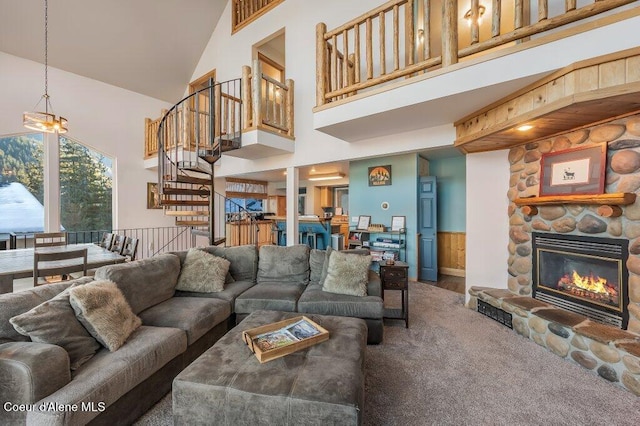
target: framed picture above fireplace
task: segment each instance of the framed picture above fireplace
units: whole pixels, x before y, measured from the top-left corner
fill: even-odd
[[[601,144],[542,154],[541,162],[541,174],[539,196],[563,195],[591,195],[604,193],[606,161],[606,144]]]

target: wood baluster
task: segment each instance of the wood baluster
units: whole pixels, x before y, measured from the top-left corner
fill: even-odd
[[[288,136],[294,137],[294,81],[288,78],[285,82],[286,87],[287,87],[285,103],[286,113],[287,126],[288,132]]]
[[[423,44],[424,60],[431,58],[430,41],[430,26],[431,4],[431,0],[424,0],[423,23]]]
[[[367,76],[367,80],[373,78],[373,68],[372,45],[372,23],[371,18],[367,18],[366,21],[366,56]]]
[[[325,95],[327,92],[326,87],[327,75],[329,71],[327,64],[328,55],[327,54],[327,45],[324,38],[324,34],[326,33],[326,23],[318,23],[316,26],[316,68],[317,66],[316,75],[316,106],[320,106],[325,104]]]
[[[355,83],[355,70],[353,65],[355,60],[355,56],[352,52],[352,54],[350,54],[348,59],[350,64],[349,68],[348,69],[348,78],[347,83],[350,87],[351,86]],[[354,92],[351,92],[347,93],[347,97],[352,96],[356,94],[355,90]]]
[[[444,0],[443,14],[442,19],[443,26],[442,49],[442,67],[446,67],[458,62],[458,32],[457,23],[458,19],[457,0]]]
[[[243,106],[242,111],[242,116],[243,126],[241,126],[242,129],[246,129],[252,127],[251,118],[251,90],[250,92],[251,84],[251,68],[246,65],[242,67],[242,102],[241,100]]]
[[[252,121],[253,127],[257,127],[261,126],[262,122],[262,110],[261,112],[262,104],[262,98],[261,94],[262,90],[262,80],[261,75],[262,75],[260,63],[258,60],[254,60],[253,65],[253,71],[251,81],[252,91],[251,95],[253,106]]]
[[[500,35],[501,19],[501,10],[502,0],[492,0],[492,28],[491,37],[496,37]]]
[[[566,12],[577,9],[576,8],[576,0],[565,0],[565,10]]]
[[[479,9],[479,0],[471,0],[471,4],[470,31],[470,39],[471,37],[470,43],[475,44],[479,42],[479,18],[480,14]]]
[[[411,65],[415,62],[414,58],[415,54],[414,21],[413,0],[409,0],[405,5],[405,65],[407,66]]]
[[[523,0],[515,0],[514,19],[514,28],[517,29],[522,27],[523,26],[524,16],[524,9]]]
[[[548,18],[548,1],[546,0],[538,0],[538,22],[545,20]]]
[[[332,47],[331,56],[331,90],[335,90],[339,89],[338,68],[338,60],[337,39],[335,34],[331,40],[331,49]]]
[[[398,5],[394,5],[393,10],[393,44],[394,66],[394,71],[399,70],[399,10]]]
[[[385,13],[380,11],[379,16],[379,28],[380,50],[380,75],[386,74],[385,41]]]
[[[341,88],[348,85],[348,74],[347,76],[348,70],[348,34],[346,28],[342,34],[343,38],[342,67],[342,84]]]
[[[359,37],[360,31],[360,25],[356,24],[354,28],[355,33],[354,34],[354,53],[353,60],[354,72],[354,76],[353,83],[360,83],[360,35]]]

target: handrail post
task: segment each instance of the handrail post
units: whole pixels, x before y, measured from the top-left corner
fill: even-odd
[[[442,17],[442,67],[444,68],[458,62],[458,32],[457,23],[458,19],[457,0],[446,0],[443,2]]]
[[[327,31],[326,23],[318,23],[316,27],[316,106],[320,106],[325,104],[326,85],[327,65],[327,55],[326,44],[324,39],[324,35]]]
[[[286,110],[286,121],[287,133],[289,137],[294,137],[294,81],[288,78],[285,82],[286,89],[287,87],[286,94],[285,104]]]
[[[251,89],[251,67],[246,65],[242,67],[242,88],[243,120],[244,124],[241,126],[243,129],[251,128],[253,124],[251,114],[252,110]]]
[[[262,105],[262,97],[261,93],[262,77],[260,62],[256,59],[253,63],[253,70],[251,82],[251,94],[253,111],[253,115],[252,122],[254,127],[257,128],[262,124],[262,113],[261,109]]]

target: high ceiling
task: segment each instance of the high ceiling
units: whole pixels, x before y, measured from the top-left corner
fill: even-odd
[[[179,101],[222,13],[228,0],[49,0],[49,53],[48,62],[50,66],[173,103]],[[23,58],[44,63],[44,0],[0,0],[0,51]]]

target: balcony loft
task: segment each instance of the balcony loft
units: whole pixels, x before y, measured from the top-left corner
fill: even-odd
[[[314,129],[350,142],[460,122],[554,73],[574,64],[637,47],[640,43],[640,34],[635,30],[640,24],[640,6],[636,1],[622,0],[590,1],[588,5],[576,9],[576,2],[514,2],[525,5],[524,9],[515,9],[512,1],[489,2],[482,23],[461,18],[470,3],[453,0],[394,0],[331,31],[320,23],[317,28],[317,92],[314,113]],[[441,23],[440,10],[447,18]],[[637,91],[631,85],[624,90]],[[574,111],[581,112],[580,105]]]
[[[237,97],[215,91],[214,86],[195,96],[188,102],[182,102],[169,113],[167,131],[171,136],[170,141],[177,141],[180,149],[175,150],[173,161],[179,161],[183,158],[190,157],[197,151],[198,142],[208,139],[210,126],[220,127],[221,134],[216,133],[215,138],[234,140],[242,133],[242,142],[239,148],[226,151],[217,162],[223,161],[225,154],[241,158],[254,159],[295,152],[294,121],[294,81],[289,79],[282,83],[263,73],[259,62],[255,61],[252,67],[244,66],[238,88],[234,88],[234,93],[238,93]],[[168,111],[164,111],[157,120],[145,119],[145,168],[154,169],[158,166],[158,133],[160,122]],[[216,109],[213,116],[210,112],[210,102]]]

